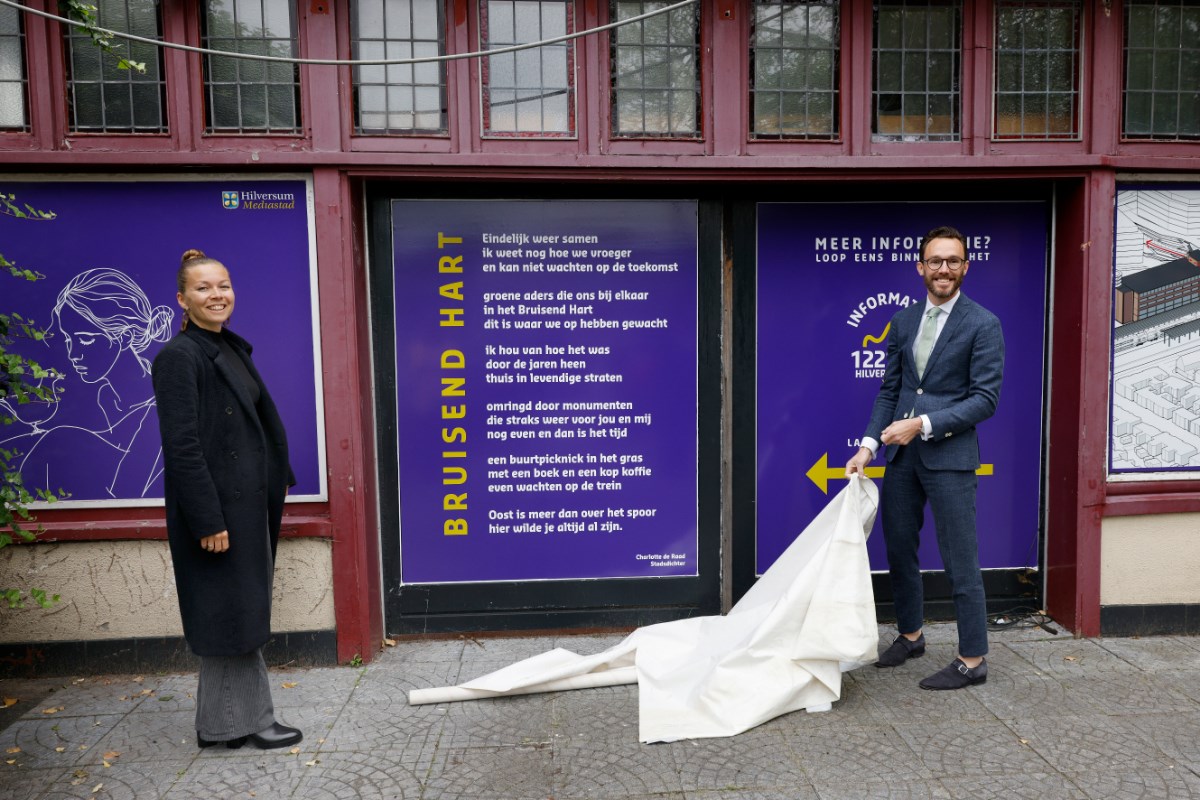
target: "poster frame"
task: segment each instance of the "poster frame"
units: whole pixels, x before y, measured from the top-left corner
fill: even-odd
[[[731,200],[733,270],[732,281],[734,386],[732,390],[733,416],[732,488],[733,524],[737,532],[733,548],[731,581],[735,602],[757,581],[756,564],[757,540],[757,294],[758,204],[794,202],[799,190],[794,184],[786,189],[770,189]],[[998,568],[983,570],[989,613],[1020,607],[1039,607],[1045,590],[1043,572],[1046,561],[1046,473],[1049,414],[1049,392],[1054,273],[1054,183],[1016,181],[1007,185],[968,181],[943,184],[924,182],[878,184],[867,182],[821,187],[821,201],[836,204],[871,202],[906,202],[940,189],[977,202],[1038,201],[1047,203],[1046,321],[1043,331],[1043,399],[1039,423],[1043,432],[1038,467],[1040,473],[1037,517],[1037,568]],[[922,571],[927,615],[930,619],[951,619],[954,613],[950,586],[944,571]],[[874,594],[882,620],[893,614],[891,582],[886,571],[873,572]],[[801,476],[808,465],[797,466]]]
[[[312,330],[314,404],[318,490],[315,494],[289,494],[285,501],[289,504],[319,502],[327,502],[329,497],[322,354],[322,331],[320,317],[315,215],[314,184],[312,174],[303,172],[276,172],[247,174],[232,172],[221,172],[200,174],[160,172],[116,175],[111,173],[9,173],[0,173],[0,186],[16,183],[106,183],[114,184],[177,183],[218,184],[222,182],[289,181],[302,181],[305,188],[305,214],[307,233],[310,326]],[[28,504],[34,510],[63,510],[117,508],[161,508],[164,501],[162,497],[141,499],[81,500],[60,499],[50,503],[38,501]],[[37,264],[24,265],[36,271]]]
[[[1118,331],[1117,324],[1117,292],[1120,282],[1117,271],[1121,241],[1119,228],[1123,193],[1134,191],[1161,191],[1170,188],[1186,188],[1200,191],[1200,173],[1170,176],[1154,176],[1146,174],[1118,174],[1115,181],[1113,205],[1112,252],[1110,270],[1112,297],[1109,320],[1111,338],[1109,342],[1107,426],[1105,448],[1105,482],[1112,484],[1127,484],[1136,483],[1159,484],[1167,482],[1194,481],[1200,478],[1200,465],[1160,469],[1149,467],[1114,467],[1114,457],[1116,429],[1117,357]]]
[[[596,187],[581,198],[577,188],[560,185],[492,185],[481,191],[451,184],[382,184],[363,187],[367,222],[365,234],[375,382],[376,436],[381,561],[387,631],[394,633],[486,629],[493,630],[638,625],[719,611],[721,504],[721,363],[721,240],[723,224],[721,205],[690,192],[675,193],[645,186]],[[624,200],[695,200],[698,214],[697,335],[697,575],[649,577],[403,584],[400,575],[400,538],[397,434],[391,202],[395,200]]]

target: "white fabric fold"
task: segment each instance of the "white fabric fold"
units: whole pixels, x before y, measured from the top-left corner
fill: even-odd
[[[799,708],[822,712],[841,696],[841,673],[877,659],[878,632],[866,543],[878,506],[878,489],[869,479],[853,479],[827,505],[727,615],[685,619],[640,628],[612,648],[587,657],[559,648],[454,687],[410,691],[409,703],[441,702],[636,682],[639,688],[639,737],[642,742],[732,736]]]

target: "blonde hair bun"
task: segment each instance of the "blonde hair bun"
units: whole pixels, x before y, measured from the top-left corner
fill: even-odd
[[[190,261],[198,259],[207,259],[207,257],[203,251],[194,248],[190,248],[184,252],[181,258],[181,266],[186,264]]]

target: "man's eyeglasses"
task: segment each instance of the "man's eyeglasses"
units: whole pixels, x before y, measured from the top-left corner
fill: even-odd
[[[931,257],[923,262],[933,271],[938,271],[944,266],[952,272],[957,272],[962,269],[966,261],[957,257],[953,257],[946,259],[938,257]]]

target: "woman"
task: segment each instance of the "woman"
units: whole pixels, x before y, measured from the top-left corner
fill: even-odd
[[[185,637],[201,660],[196,718],[198,746],[204,748],[220,743],[235,749],[249,741],[261,749],[290,746],[302,740],[301,731],[276,722],[261,648],[269,638],[274,560],[286,492],[295,482],[289,466],[286,437],[279,414],[250,357],[251,345],[225,328],[234,307],[235,296],[226,267],[197,250],[186,251],[177,275],[178,301],[185,314],[182,330],[162,350],[154,360],[153,377],[164,454],[166,519]]]

